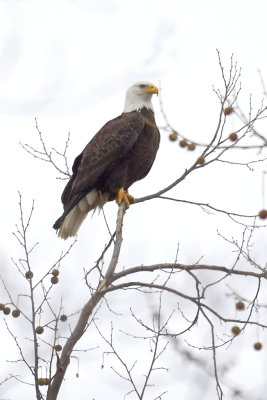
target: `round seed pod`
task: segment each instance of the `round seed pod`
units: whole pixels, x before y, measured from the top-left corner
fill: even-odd
[[[18,318],[20,315],[20,310],[16,309],[15,308],[12,312],[12,316],[15,318]]]
[[[256,344],[255,342],[253,346],[256,351],[257,349],[257,351],[262,349],[262,343],[260,342],[256,342]]]
[[[67,319],[67,315],[64,314],[60,316],[60,320],[63,322],[65,322]]]
[[[44,328],[41,326],[37,326],[35,330],[36,333],[38,334],[42,334],[44,332]]]
[[[59,274],[59,270],[57,269],[53,269],[52,272],[53,277],[54,276],[58,276]]]
[[[176,141],[178,137],[178,133],[175,131],[173,131],[173,132],[169,134],[169,140],[172,141]]]
[[[266,209],[262,209],[258,214],[259,218],[262,219],[266,219],[267,217],[267,210]]]
[[[58,277],[57,276],[53,276],[51,279],[51,283],[53,284],[57,284],[59,281]]]
[[[205,163],[205,158],[202,156],[200,156],[197,160],[197,164],[200,164],[201,165]]]
[[[11,310],[10,309],[9,307],[4,307],[3,312],[5,315],[9,315]]]
[[[62,350],[62,346],[59,344],[58,344],[54,346],[55,351],[56,351],[58,352]]]
[[[238,138],[238,136],[236,132],[232,132],[228,137],[230,141],[235,142]]]
[[[29,280],[32,279],[33,275],[33,272],[32,271],[28,271],[25,273],[25,277]]]
[[[227,115],[229,115],[233,113],[234,111],[233,107],[229,106],[231,107],[226,107],[224,110],[224,114]]]
[[[188,144],[186,140],[184,139],[183,139],[179,141],[179,146],[183,148],[186,147],[187,147]]]
[[[189,151],[194,151],[196,146],[195,145],[194,143],[189,143],[188,146],[187,145]]]
[[[0,304],[0,311],[3,311],[5,307],[5,304],[1,303]]]
[[[241,331],[239,327],[237,326],[233,326],[231,330],[234,335],[236,335],[240,334]]]
[[[244,302],[240,301],[239,300],[236,304],[236,309],[238,310],[242,310],[246,307],[245,306]]]

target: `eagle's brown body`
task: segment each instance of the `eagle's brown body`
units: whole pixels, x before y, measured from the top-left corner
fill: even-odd
[[[104,125],[88,144],[80,155],[76,157],[73,166],[73,174],[65,188],[62,195],[62,202],[64,207],[64,211],[62,215],[55,223],[53,227],[60,230],[58,235],[64,238],[75,235],[81,223],[90,210],[102,205],[107,201],[114,200],[119,189],[122,188],[126,190],[135,182],[145,177],[148,173],[154,161],[159,146],[160,138],[160,134],[155,122],[153,111],[144,107],[138,111],[126,112]],[[77,223],[78,227],[69,232],[69,227],[62,228],[64,221],[69,213],[75,214],[74,218],[82,220]],[[78,215],[82,211],[84,212],[84,216]],[[81,199],[88,199],[87,203]],[[89,200],[92,196],[94,200]]]

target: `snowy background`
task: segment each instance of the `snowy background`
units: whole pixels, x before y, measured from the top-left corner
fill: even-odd
[[[267,6],[265,1],[202,1],[98,0],[0,0],[0,96],[1,168],[0,251],[2,262],[1,273],[10,288],[20,288],[10,258],[20,257],[20,251],[11,233],[19,221],[18,190],[22,193],[26,214],[35,198],[35,207],[32,225],[32,241],[41,242],[34,260],[37,274],[43,272],[68,245],[59,240],[51,226],[61,213],[60,195],[66,182],[57,179],[52,167],[30,157],[21,147],[19,142],[39,147],[35,123],[36,118],[47,144],[58,149],[63,148],[68,132],[72,135],[69,150],[70,166],[75,157],[105,122],[121,113],[126,89],[137,80],[145,79],[161,86],[164,108],[170,122],[178,131],[193,141],[208,142],[213,135],[219,112],[219,105],[211,87],[221,85],[216,48],[220,50],[223,63],[228,69],[231,53],[242,68],[242,107],[248,110],[248,97],[251,92],[257,108],[261,102],[262,88],[257,69],[267,77],[266,37],[267,33],[266,18]],[[134,207],[134,213],[128,212],[126,217],[125,246],[122,253],[121,265],[139,265],[144,263],[173,262],[178,242],[180,242],[180,262],[193,263],[205,254],[205,263],[226,264],[231,258],[224,251],[224,244],[215,234],[219,225],[222,233],[230,233],[225,217],[214,218],[184,205],[170,204],[165,210],[159,199]],[[255,214],[263,207],[261,174],[243,177],[241,169],[234,172],[228,167],[223,171],[219,167],[202,177],[193,175],[175,191],[179,198],[206,202],[235,211]],[[65,282],[58,289],[74,312],[86,299],[87,291],[82,282],[82,268],[89,268],[98,257],[108,236],[102,215],[87,219],[80,231],[79,240],[65,266]],[[79,400],[104,399],[108,390],[116,398],[122,398],[127,391],[118,379],[113,383],[112,371],[101,371],[101,353],[93,355],[89,370],[84,365],[79,381],[75,377],[75,365],[70,371],[59,399],[70,400],[75,395]],[[152,171],[145,180],[134,185],[131,192],[136,198],[154,192],[170,183],[190,165],[201,151],[185,152],[169,141],[167,133],[162,132],[161,147]],[[246,356],[247,365],[235,372],[235,378],[252,375],[252,365],[261,365],[254,377],[254,384],[247,383],[247,391],[264,393],[264,352],[257,354],[251,350]],[[205,379],[201,376],[194,390],[180,363],[178,372],[184,383],[180,386],[182,400],[189,398],[196,400],[203,396],[207,399],[215,399],[214,382],[207,388]],[[16,349],[8,348],[2,338],[0,346],[1,382],[9,372],[11,366],[4,363],[6,359],[16,359]],[[16,400],[20,397],[21,385],[14,383],[0,387],[0,399]],[[109,203],[105,210],[112,229],[115,223],[117,206]],[[167,399],[173,399],[177,392],[176,380],[166,380],[168,390]],[[157,97],[153,101],[159,127],[164,124]],[[116,311],[127,312],[127,307],[112,301]],[[256,244],[263,259],[266,240]],[[237,123],[233,118],[229,123],[229,130],[237,129]],[[198,374],[188,363],[188,374]],[[1,337],[6,336],[5,326],[1,324]],[[235,202],[236,197],[245,199],[242,204]],[[227,192],[221,183],[228,180]],[[231,235],[235,234],[236,226],[231,226]],[[83,345],[93,347],[97,342]]]

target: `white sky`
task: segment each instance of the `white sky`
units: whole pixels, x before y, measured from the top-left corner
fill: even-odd
[[[2,204],[1,211],[0,250],[4,264],[14,272],[9,260],[20,255],[12,234],[19,217],[17,190],[22,192],[26,207],[30,207],[31,198],[36,200],[35,219],[32,226],[37,240],[43,243],[36,258],[39,270],[45,270],[47,263],[51,263],[66,245],[57,239],[51,227],[54,221],[61,213],[60,197],[64,183],[55,179],[54,171],[50,167],[32,159],[19,147],[19,141],[38,146],[34,117],[38,119],[39,126],[50,147],[63,145],[67,133],[71,132],[70,162],[105,122],[121,113],[126,89],[137,80],[146,79],[161,85],[165,110],[172,125],[193,141],[207,142],[212,136],[217,119],[219,107],[211,85],[221,86],[216,47],[220,52],[227,70],[231,53],[242,68],[242,106],[248,107],[248,94],[255,91],[255,108],[258,107],[262,92],[257,69],[261,69],[263,76],[267,76],[266,42],[267,32],[266,18],[267,8],[266,1],[218,0],[189,1],[127,0],[0,0],[0,82],[1,182]],[[174,260],[177,242],[181,242],[182,262],[194,262],[205,253],[207,262],[220,263],[224,248],[219,239],[215,238],[216,245],[210,247],[210,240],[215,236],[218,224],[223,234],[229,232],[224,218],[213,219],[183,205],[170,204],[167,211],[159,201],[134,208],[134,214],[127,213],[128,229],[125,234],[125,248],[122,253],[122,264],[135,265]],[[176,190],[177,197],[198,201],[209,201],[216,206],[225,206],[234,211],[243,208],[254,214],[263,206],[261,198],[261,175],[243,177],[241,170],[232,171],[227,168],[208,172],[204,178],[193,175]],[[134,185],[134,196],[139,197],[152,192],[171,182],[193,162],[198,153],[186,153],[170,142],[163,132],[161,146],[155,166],[146,180]],[[92,219],[88,218],[81,230],[79,243],[69,263],[80,264],[80,277],[82,268],[93,262],[100,255],[104,225],[101,215]],[[70,269],[71,282],[66,278],[66,291],[71,294],[74,286],[82,285],[74,270]],[[66,383],[61,399],[68,400],[74,397],[70,390],[77,391],[77,384]],[[17,400],[21,389],[9,387],[10,392],[4,392],[5,399]],[[111,225],[115,223],[116,205],[108,204],[107,215]],[[148,248],[145,240],[150,234],[149,224],[155,224],[155,233]],[[157,99],[153,99],[158,123],[163,124]],[[170,230],[168,241],[162,242],[161,232]],[[238,123],[230,120],[228,129],[235,129]],[[88,396],[82,391],[78,400],[87,400]],[[247,202],[234,201],[238,194]],[[228,180],[227,191],[220,183]],[[10,283],[9,270],[3,274]],[[1,348],[3,359],[9,358]],[[240,181],[229,178],[233,173]],[[146,216],[148,222],[139,226]],[[259,243],[259,251],[263,251],[263,244]],[[233,236],[236,228],[231,226]],[[246,178],[247,186],[241,183]],[[107,375],[106,380],[113,380]]]

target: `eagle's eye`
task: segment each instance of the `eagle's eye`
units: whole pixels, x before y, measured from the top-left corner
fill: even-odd
[[[140,89],[144,89],[146,85],[142,84],[140,84],[139,87]]]

